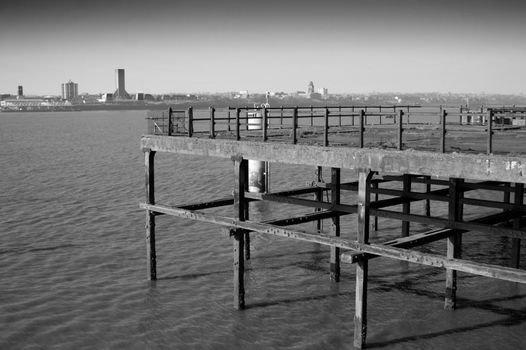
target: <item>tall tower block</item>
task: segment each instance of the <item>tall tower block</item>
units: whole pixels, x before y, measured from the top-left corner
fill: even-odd
[[[123,69],[116,69],[115,72],[116,83],[117,89],[114,94],[114,98],[117,99],[131,99],[130,95],[126,92],[125,87],[125,70]]]

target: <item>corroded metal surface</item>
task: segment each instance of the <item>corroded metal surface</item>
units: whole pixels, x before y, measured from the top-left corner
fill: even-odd
[[[451,177],[478,180],[490,180],[511,182],[526,183],[526,157],[522,156],[480,155],[449,153],[445,154],[423,151],[408,150],[404,151],[377,149],[365,149],[346,147],[328,147],[279,143],[271,143],[214,139],[216,140],[180,137],[156,136],[144,136],[141,140],[141,149],[146,150],[203,156],[227,158],[238,157],[272,162],[355,169],[368,169],[385,174],[402,174],[406,173],[447,178]]]

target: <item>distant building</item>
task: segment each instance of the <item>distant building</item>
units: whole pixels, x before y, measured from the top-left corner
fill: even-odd
[[[113,94],[111,93],[104,93],[98,101],[103,103],[112,102],[113,100]]]
[[[22,98],[24,94],[23,93],[23,87],[24,86],[20,85],[18,87],[18,98]]]
[[[320,88],[319,90],[318,88],[318,93],[320,94],[323,99],[327,99],[328,97],[328,89],[326,88]]]
[[[130,95],[126,92],[125,87],[125,70],[123,69],[116,69],[115,72],[115,76],[117,88],[113,95],[114,99],[130,99]]]
[[[138,101],[143,101],[144,99],[145,94],[142,92],[138,92],[137,94],[136,92],[135,99]]]
[[[78,84],[73,82],[70,79],[68,82],[61,85],[62,89],[62,99],[65,100],[73,100],[77,98],[78,98]]]
[[[242,90],[232,96],[235,98],[248,99],[250,96],[248,90]]]
[[[310,84],[309,82],[307,92],[309,95],[314,93],[315,92],[314,87],[314,85],[312,81],[310,81]]]

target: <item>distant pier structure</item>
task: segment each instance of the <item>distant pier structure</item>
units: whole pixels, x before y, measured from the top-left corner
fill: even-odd
[[[126,92],[125,87],[125,70],[123,69],[116,69],[115,72],[116,86],[117,88],[113,95],[114,100],[115,99],[129,99],[132,97]]]
[[[520,267],[521,244],[526,238],[526,207],[524,200],[526,177],[526,127],[498,122],[504,117],[526,120],[526,107],[483,108],[475,112],[482,116],[479,125],[463,125],[464,110],[454,107],[393,106],[269,107],[211,109],[207,111],[169,110],[164,116],[148,120],[148,134],[140,139],[145,162],[145,202],[139,206],[146,211],[147,278],[157,280],[156,216],[167,215],[221,225],[233,242],[233,304],[236,309],[245,309],[245,261],[250,258],[250,234],[273,235],[299,241],[317,243],[328,248],[331,257],[326,271],[333,284],[339,282],[341,263],[355,264],[354,340],[348,347],[365,348],[367,335],[367,299],[370,259],[380,257],[444,269],[444,309],[453,311],[457,306],[457,271],[515,283],[526,283],[526,270]],[[223,159],[233,164],[233,195],[226,198],[210,198],[205,201],[185,203],[176,206],[158,203],[155,194],[154,160],[157,152]],[[309,166],[317,170],[311,186],[292,186],[285,190],[263,193],[249,192],[248,160]],[[511,242],[510,250],[499,265],[462,258],[462,247],[468,248],[472,241],[461,239],[475,233],[484,233],[484,241],[507,237]],[[286,217],[287,211],[274,212],[271,220],[257,221],[252,219],[249,203],[257,201],[276,202],[305,208],[305,213]],[[397,239],[388,240],[370,232],[378,229],[378,219],[398,221]],[[438,241],[444,242],[444,254],[431,253],[419,247]],[[218,215],[204,209],[229,206],[234,210],[230,216]],[[252,130],[248,124],[256,110],[262,119],[260,130]],[[341,222],[350,218],[357,224],[350,232],[341,232]],[[305,230],[286,227],[316,221],[317,229]],[[344,168],[357,175],[350,181],[342,181],[341,172]],[[414,223],[426,224],[430,230],[415,232]],[[511,140],[519,149],[509,149],[510,132],[516,133]],[[492,194],[482,199],[475,195],[481,191]],[[469,149],[458,151],[458,139]],[[318,225],[324,219],[329,225]],[[320,172],[326,172],[325,181]]]

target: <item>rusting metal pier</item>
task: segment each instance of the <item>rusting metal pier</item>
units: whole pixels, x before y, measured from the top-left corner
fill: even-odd
[[[456,309],[457,271],[519,283],[526,283],[526,271],[520,268],[521,241],[526,238],[525,224],[524,185],[526,181],[526,156],[521,146],[496,155],[494,151],[495,131],[506,132],[506,126],[517,126],[515,140],[520,145],[525,145],[526,135],[520,124],[499,122],[499,118],[524,119],[525,108],[486,108],[477,113],[477,124],[460,128],[465,110],[440,108],[426,112],[431,117],[419,119],[424,108],[408,106],[391,106],[337,107],[256,108],[261,112],[263,129],[256,131],[248,130],[247,108],[224,109],[221,117],[213,107],[208,111],[206,117],[196,117],[193,110],[179,111],[170,110],[164,117],[149,120],[149,134],[140,139],[145,158],[145,173],[146,201],[139,206],[146,210],[146,237],[148,261],[148,279],[157,279],[155,237],[156,233],[155,218],[159,215],[169,215],[216,224],[224,227],[233,239],[234,263],[233,294],[234,308],[245,308],[244,262],[250,257],[250,233],[269,234],[302,241],[313,242],[330,247],[330,265],[328,269],[331,280],[339,282],[341,263],[356,264],[356,290],[354,348],[365,348],[367,331],[367,291],[369,259],[382,257],[445,269],[444,307],[449,310]],[[170,206],[155,202],[154,159],[157,152],[222,158],[234,164],[234,196],[227,198],[211,199],[205,202]],[[253,193],[248,191],[248,159],[278,163],[308,165],[318,169],[318,175],[327,167],[330,171],[330,182],[322,182],[320,175],[310,186],[269,193]],[[509,236],[513,243],[507,266],[495,265],[462,259],[462,236],[480,231],[491,237]],[[249,219],[249,205],[250,201],[274,201],[305,207],[310,211],[302,215],[257,222]],[[400,220],[400,238],[381,243],[370,239],[370,227],[378,228],[378,217]],[[477,141],[464,154],[457,151],[459,140],[448,144],[446,134],[477,132]],[[329,230],[311,232],[289,229],[285,226],[320,220],[330,220]],[[355,239],[340,237],[341,219],[348,215],[355,215],[357,224]],[[440,240],[445,240],[447,255],[424,253],[413,248]],[[234,206],[236,216],[230,217],[211,214],[203,210],[222,206]],[[467,207],[491,209],[491,213],[466,220],[464,216]],[[341,169],[353,169],[358,177],[350,182],[341,182]],[[421,233],[411,232],[411,223],[422,223],[432,226],[432,230]],[[474,190],[495,192],[492,201],[469,195]],[[346,203],[341,200],[345,191],[357,192],[357,201]],[[446,203],[447,215],[433,213],[434,203]],[[425,214],[412,212],[412,204],[419,201],[425,202]],[[396,141],[376,142],[379,135],[388,135]],[[315,199],[304,198],[304,194],[316,195]],[[432,143],[422,141],[422,137],[431,139]],[[422,133],[413,140],[414,133]]]

